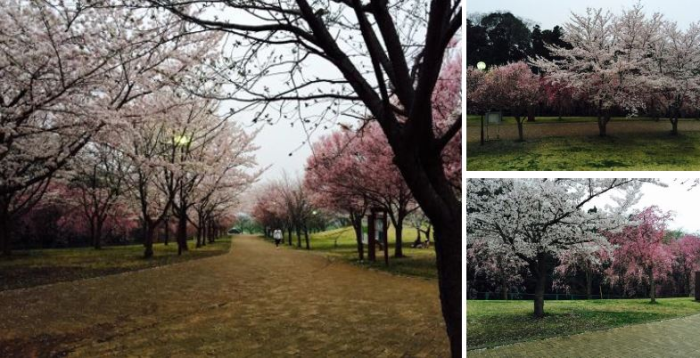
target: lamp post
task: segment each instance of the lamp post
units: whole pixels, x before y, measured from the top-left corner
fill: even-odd
[[[484,128],[484,116],[482,113],[481,120],[481,125],[480,140],[480,144],[482,147],[485,143]],[[479,71],[485,71],[487,67],[486,63],[482,61],[479,61],[476,66]]]

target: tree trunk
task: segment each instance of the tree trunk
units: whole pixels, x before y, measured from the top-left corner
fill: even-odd
[[[168,245],[169,241],[170,231],[170,219],[171,218],[167,217],[164,222],[164,245]]]
[[[287,229],[288,233],[288,244],[289,246],[293,246],[292,237],[292,228],[290,225]]]
[[[0,204],[4,207],[0,207],[0,244],[3,255],[7,256],[11,255],[11,221],[9,217],[9,211],[6,205],[2,205],[1,201]]]
[[[102,234],[103,222],[104,221],[99,218],[97,218],[97,220],[95,228],[93,234],[93,241],[94,249],[98,249],[97,250],[101,249],[102,245]]]
[[[297,237],[297,247],[300,248],[302,247],[301,240],[301,228],[299,226],[295,226],[296,233]]]
[[[353,228],[355,232],[359,261],[364,261],[364,248],[362,240],[362,218],[358,216],[355,219],[355,215],[351,215],[350,219],[352,223]]]
[[[586,296],[589,301],[592,297],[592,274],[591,270],[587,268],[585,271],[586,279]]]
[[[516,121],[518,129],[518,133],[519,137],[518,141],[522,142],[523,141],[524,141],[523,122],[520,116],[515,116]]]
[[[183,251],[188,251],[187,242],[187,218],[186,209],[183,205],[178,211],[178,215],[177,240],[178,246],[178,255],[181,255]]]
[[[535,122],[535,110],[534,106],[529,106],[528,108],[527,121],[530,122]]]
[[[649,271],[650,283],[650,295],[651,303],[656,303],[656,297],[655,280],[654,275],[653,268]]]
[[[399,217],[399,218],[398,222],[394,225],[395,227],[395,252],[394,257],[396,258],[400,258],[404,257],[402,247],[402,218]],[[385,236],[389,234],[385,232]],[[385,248],[386,251],[389,248]]]
[[[675,136],[678,135],[678,117],[674,117],[676,118],[670,118],[670,121],[672,125],[672,128],[671,135]]]
[[[606,137],[607,135],[607,125],[610,120],[611,117],[610,112],[608,109],[604,110],[602,108],[602,100],[599,104],[598,124],[599,130],[599,136],[602,137]]]
[[[544,318],[544,295],[546,283],[546,278],[545,255],[540,252],[537,256],[537,271],[535,292],[534,305],[534,314],[535,318]]]
[[[304,227],[304,232],[305,240],[306,250],[310,250],[310,243],[308,229],[305,225]]]
[[[145,246],[144,256],[146,259],[153,257],[154,252],[153,251],[153,247],[154,237],[155,231],[154,224],[150,222],[146,222],[145,225],[144,235],[145,233],[144,242],[144,248]]]

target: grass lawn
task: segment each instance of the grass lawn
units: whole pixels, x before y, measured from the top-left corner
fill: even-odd
[[[484,146],[480,146],[476,143],[470,143],[467,147],[467,169],[471,171],[488,170],[501,171],[520,170],[524,171],[579,170],[700,170],[700,132],[682,132],[676,137],[670,137],[667,132],[611,134],[607,139],[594,136],[575,136],[527,139],[524,143],[511,140],[504,140],[489,142]]]
[[[700,303],[690,298],[667,298],[658,300],[658,304],[650,304],[648,299],[596,300],[545,301],[545,318],[538,320],[532,319],[533,301],[493,301],[471,300],[467,302],[467,346],[469,350],[557,336],[576,334],[588,331],[604,329],[627,325],[680,317],[700,313]]]
[[[432,246],[427,249],[414,249],[409,247],[416,238],[416,230],[412,228],[403,228],[403,252],[405,257],[398,259],[393,257],[394,252],[395,234],[393,228],[389,228],[389,235],[388,239],[390,248],[389,267],[384,266],[383,251],[377,251],[377,262],[371,263],[366,261],[367,250],[365,246],[365,261],[360,263],[358,258],[356,241],[352,227],[346,227],[310,235],[310,244],[312,251],[322,252],[332,258],[340,259],[351,263],[402,275],[414,276],[433,279],[437,278],[437,271],[435,265],[435,252]],[[302,237],[302,248],[306,246]],[[295,235],[292,242],[296,245]],[[287,237],[285,232],[285,242],[287,242]]]
[[[165,265],[222,254],[228,252],[232,237],[219,238],[214,244],[209,244],[204,247],[195,249],[192,241],[188,242],[190,250],[181,256],[177,256],[177,243],[172,243],[168,245],[154,244],[154,257],[149,260],[143,258],[143,245],[139,244],[123,246],[107,246],[99,250],[91,248],[46,249],[36,250],[22,250],[14,251],[10,257],[0,257],[0,291],[11,289],[31,287],[45,284],[89,278]]]

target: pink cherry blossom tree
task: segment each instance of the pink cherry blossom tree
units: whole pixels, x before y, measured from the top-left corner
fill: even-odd
[[[700,238],[694,235],[684,235],[683,237],[671,243],[671,248],[673,255],[675,258],[674,267],[674,271],[682,284],[683,292],[687,293],[691,293],[694,287],[693,276],[700,268]]]
[[[507,111],[515,117],[518,126],[519,140],[524,141],[523,125],[529,108],[539,102],[543,95],[541,90],[539,77],[533,73],[527,64],[523,62],[493,67],[478,84],[474,84],[471,100],[478,103],[479,108],[488,109],[495,109]]]
[[[668,222],[671,218],[671,213],[661,211],[656,205],[645,209],[633,216],[634,223],[625,227],[621,232],[606,234],[612,244],[617,245],[614,254],[615,260],[612,267],[617,271],[622,273],[617,277],[612,277],[613,283],[620,278],[625,280],[625,286],[628,290],[632,282],[641,282],[649,288],[649,295],[652,303],[656,303],[656,285],[667,277],[672,268],[674,257],[672,250],[664,241]]]

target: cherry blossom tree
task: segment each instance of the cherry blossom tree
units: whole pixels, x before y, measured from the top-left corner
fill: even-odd
[[[698,23],[691,24],[689,28],[684,31],[678,28],[677,24],[673,22],[665,22],[659,35],[659,39],[654,43],[653,52],[653,63],[651,73],[655,81],[652,84],[652,91],[661,102],[666,105],[670,114],[669,119],[672,125],[672,135],[677,135],[678,131],[677,127],[681,109],[689,103],[697,103],[700,86],[700,75],[696,70],[700,65],[700,27]]]
[[[693,277],[694,273],[700,269],[700,238],[693,235],[685,235],[671,244],[672,253],[676,260],[674,263],[674,270],[682,283],[683,292],[688,293],[692,292],[694,286]]]
[[[313,144],[313,154],[307,160],[304,178],[304,185],[311,193],[311,200],[316,206],[338,212],[345,213],[354,229],[358,252],[359,260],[364,260],[364,248],[362,238],[362,220],[370,205],[368,195],[355,185],[356,181],[350,178],[359,179],[357,163],[350,149],[355,136],[348,131],[338,131],[322,138]]]
[[[656,303],[656,284],[665,279],[672,268],[674,257],[670,247],[664,241],[668,221],[672,218],[670,213],[661,211],[658,207],[652,206],[641,211],[633,217],[634,223],[626,227],[620,232],[607,234],[611,243],[617,245],[614,253],[615,259],[613,267],[621,272],[627,283],[637,280],[649,286],[649,295],[652,303]]]
[[[544,316],[544,295],[547,279],[553,272],[555,259],[576,245],[591,243],[607,250],[611,249],[604,232],[621,228],[625,218],[620,214],[635,202],[642,181],[634,179],[476,179],[468,181],[467,202],[467,229],[470,237],[484,240],[491,247],[514,255],[524,262],[536,282],[534,306],[534,316],[540,318]],[[605,193],[623,192],[624,196],[616,199],[617,205],[606,210],[584,210],[584,206]]]
[[[515,117],[518,127],[519,140],[524,141],[523,125],[529,108],[539,102],[543,95],[541,90],[539,77],[533,73],[527,64],[523,62],[493,67],[478,84],[473,84],[474,89],[471,93],[471,100],[478,103],[479,108],[488,109],[496,109],[508,111]]]
[[[655,14],[650,17],[645,16],[641,5],[637,4],[632,9],[624,11],[619,17],[600,9],[587,9],[585,14],[572,14],[571,20],[565,24],[564,41],[571,44],[571,48],[546,45],[555,58],[551,59],[540,58],[531,59],[531,64],[541,70],[555,83],[561,83],[574,88],[580,99],[584,100],[597,109],[599,133],[602,138],[607,134],[606,127],[611,117],[610,110],[614,107],[623,107],[633,114],[644,105],[644,94],[650,87],[650,65],[651,59],[648,49],[652,47],[658,39],[659,30],[662,24],[661,14]]]

